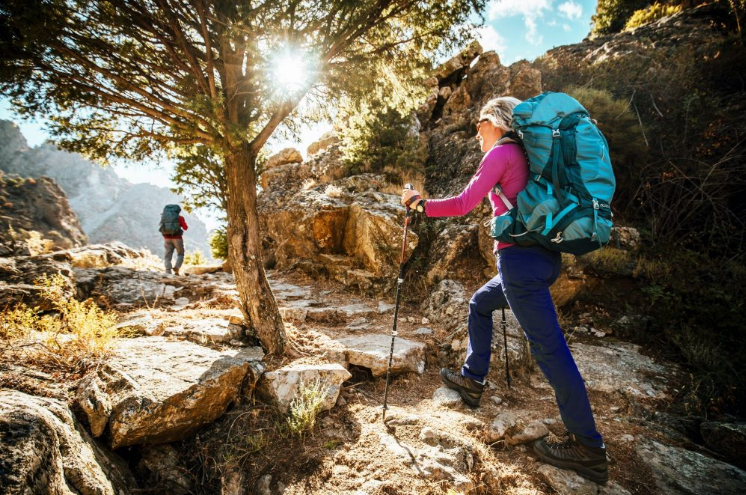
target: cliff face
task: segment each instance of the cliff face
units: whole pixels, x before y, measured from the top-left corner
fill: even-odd
[[[14,177],[7,177],[0,173],[0,256],[15,254],[20,255],[31,255],[50,250],[59,250],[82,246],[87,243],[87,239],[74,212],[73,212],[63,191],[53,180],[46,177],[35,179],[26,179]]]
[[[57,182],[69,199],[69,205],[79,218],[81,227],[92,243],[103,243],[119,241],[136,248],[144,247],[159,255],[162,250],[162,238],[157,228],[164,204],[181,203],[182,199],[167,189],[147,184],[133,184],[117,176],[112,169],[100,167],[77,154],[60,151],[49,143],[30,149],[16,125],[8,121],[0,121],[0,170],[24,177],[48,176]],[[190,229],[185,236],[185,247],[188,253],[197,249],[209,256],[206,227],[197,217],[183,213]]]

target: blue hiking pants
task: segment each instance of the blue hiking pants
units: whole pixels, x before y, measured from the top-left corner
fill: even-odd
[[[576,436],[581,443],[591,447],[600,447],[604,444],[597,430],[584,383],[562,333],[549,289],[559,276],[561,267],[561,255],[539,246],[523,247],[515,245],[499,250],[497,263],[499,274],[475,292],[470,302],[468,326],[469,332],[469,342],[466,360],[461,371],[463,375],[482,382],[487,375],[490,361],[493,326],[492,312],[500,308],[509,306],[526,335],[533,357],[554,390],[562,419],[568,431]]]

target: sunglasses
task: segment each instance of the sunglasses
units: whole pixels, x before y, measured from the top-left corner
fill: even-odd
[[[478,133],[479,131],[481,126],[484,122],[488,122],[491,120],[487,118],[482,118],[484,119],[480,119],[476,125],[476,129]]]

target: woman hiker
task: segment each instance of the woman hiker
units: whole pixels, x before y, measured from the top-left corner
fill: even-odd
[[[468,321],[469,341],[465,362],[459,373],[445,368],[441,370],[441,380],[450,388],[458,391],[468,405],[478,407],[482,395],[490,361],[493,326],[492,312],[509,305],[526,335],[534,358],[554,390],[562,419],[569,433],[569,439],[559,444],[549,444],[543,440],[534,443],[534,450],[541,460],[558,467],[571,469],[599,484],[608,480],[607,461],[604,442],[597,430],[584,383],[561,331],[549,288],[560,274],[561,255],[539,246],[523,246],[496,242],[494,250],[497,256],[498,275],[481,287],[470,300]],[[416,190],[404,190],[401,203],[430,217],[459,216],[466,215],[488,195],[496,217],[508,210],[506,203],[492,190],[497,183],[510,204],[515,204],[517,195],[527,184],[529,170],[526,157],[520,145],[510,140],[509,133],[513,110],[520,101],[512,97],[501,97],[490,100],[481,110],[477,128],[477,138],[485,154],[476,172],[460,195],[444,199],[422,199]]]

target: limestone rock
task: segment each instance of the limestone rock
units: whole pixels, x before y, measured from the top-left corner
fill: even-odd
[[[517,426],[519,418],[515,413],[509,412],[504,412],[495,417],[485,434],[485,442],[492,443],[504,439],[509,433],[512,430]]]
[[[433,285],[448,277],[454,266],[468,259],[468,253],[476,247],[478,225],[465,225],[451,224],[446,227],[431,245],[426,279],[429,284]]]
[[[474,59],[482,53],[482,46],[475,40],[460,53],[447,61],[435,70],[435,76],[441,81],[448,78],[457,72],[468,67]]]
[[[21,302],[31,307],[38,307],[45,311],[54,309],[50,301],[44,297],[42,292],[35,282],[40,279],[57,275],[62,276],[63,286],[63,295],[68,298],[73,297],[76,292],[75,284],[76,278],[71,265],[71,259],[69,253],[63,251],[54,253],[36,256],[28,256],[8,258],[0,258],[0,306],[5,307],[11,307]]]
[[[619,391],[630,394],[658,398],[664,398],[668,396],[668,387],[677,373],[677,368],[673,365],[663,366],[654,362],[648,357],[641,354],[639,346],[622,342],[599,342],[599,346],[577,343],[571,344],[571,349],[588,389],[606,392],[612,392]]]
[[[521,61],[511,65],[510,70],[511,76],[507,91],[508,94],[521,100],[525,100],[541,93],[542,91],[541,72],[537,69],[533,68],[529,62],[525,61]]]
[[[447,328],[453,328],[465,322],[468,311],[468,300],[464,287],[458,282],[449,279],[445,279],[440,281],[431,294],[430,297],[423,302],[422,307],[423,312],[430,321],[438,323]]]
[[[443,116],[447,116],[456,114],[460,114],[466,110],[471,104],[471,98],[468,92],[464,86],[460,86],[457,90],[452,93],[443,108]]]
[[[277,153],[269,158],[265,166],[266,169],[271,169],[278,166],[293,163],[299,163],[303,161],[301,154],[296,149],[292,148],[286,148]]]
[[[309,146],[307,150],[307,154],[309,157],[327,149],[331,146],[340,142],[340,140],[335,131],[328,131],[319,138],[319,140],[313,143]]]
[[[310,365],[306,364],[295,364],[291,364],[273,371],[265,373],[259,383],[259,391],[261,395],[273,403],[284,413],[288,411],[292,402],[298,395],[300,388],[304,385],[310,385],[317,381],[328,388],[322,407],[323,410],[329,410],[335,405],[341,389],[341,384],[352,376],[346,369],[339,364]]]
[[[228,319],[213,317],[203,317],[198,319],[185,319],[177,320],[175,325],[163,325],[162,335],[169,337],[181,337],[199,344],[213,344],[218,343],[227,344],[233,341],[244,339],[244,330],[242,326],[234,324]]]
[[[134,260],[144,258],[149,254],[147,251],[133,249],[121,242],[115,242],[91,245],[68,250],[71,260],[73,268],[103,268],[115,265],[120,265],[130,260]]]
[[[113,449],[131,445],[163,443],[182,439],[220,416],[232,401],[238,398],[246,374],[257,375],[263,371],[258,361],[264,356],[260,348],[249,348],[236,351],[219,352],[187,342],[170,341],[161,337],[119,339],[114,350],[116,354],[94,373],[83,380],[79,386],[75,402],[83,412],[94,436],[104,436]]]
[[[299,187],[302,181],[310,176],[310,165],[300,162],[294,162],[292,163],[279,164],[264,170],[259,177],[260,184],[264,190],[279,189],[289,189],[294,186]]]
[[[347,361],[351,364],[370,369],[374,377],[384,376],[387,370],[391,345],[391,336],[380,334],[368,334],[338,339],[338,342],[346,348],[345,352]],[[425,345],[398,337],[395,340],[391,371],[393,375],[408,372],[424,373],[425,364]]]
[[[383,201],[377,199],[359,198],[350,206],[348,220],[345,230],[344,246],[346,252],[361,260],[364,266],[376,276],[382,276],[393,275],[400,263],[403,223],[400,219],[401,209],[398,198],[387,194]],[[407,249],[410,256],[416,247],[418,240],[417,234],[410,232]]]
[[[160,273],[138,270],[122,266],[112,266],[102,269],[74,269],[78,284],[78,298],[83,299],[91,297],[99,297],[103,298],[113,305],[137,307],[160,305],[172,305],[178,288],[184,284],[177,279]]]
[[[440,387],[433,393],[433,403],[437,406],[449,408],[459,407],[463,402],[461,397],[458,391],[445,387]]]
[[[54,180],[48,177],[24,178],[4,176],[0,170],[0,236],[0,246],[4,246],[5,254],[26,255],[37,255],[84,245],[88,240],[64,192]],[[3,121],[0,125],[8,123]]]
[[[743,489],[746,484],[746,472],[734,466],[679,447],[668,446],[652,440],[644,439],[639,442],[636,449],[637,454],[652,471],[659,490],[663,493],[674,495],[716,493],[720,495],[735,495],[743,493]]]
[[[365,174],[306,189],[264,191],[260,198],[260,209],[264,230],[271,246],[267,256],[274,256],[277,268],[284,269],[292,266],[303,269],[307,268],[316,276],[325,274],[348,285],[356,285],[364,289],[380,282],[381,278],[395,275],[399,262],[404,211],[396,195],[376,192],[382,179],[377,176]],[[417,246],[418,236],[410,230],[408,254]],[[330,257],[344,259],[341,263]]]
[[[612,481],[607,482],[605,485],[599,485],[582,477],[573,471],[560,469],[547,464],[542,464],[537,471],[547,484],[551,486],[557,494],[562,495],[629,495],[628,491]]]
[[[542,421],[536,420],[537,421],[532,421],[522,427],[513,433],[505,441],[510,445],[517,445],[529,443],[549,435],[549,431]]]
[[[0,485],[6,495],[24,495],[33,493],[118,495],[128,493],[136,486],[134,479],[123,461],[113,454],[100,449],[79,426],[67,405],[58,400],[31,396],[14,390],[0,390],[0,451]]]

